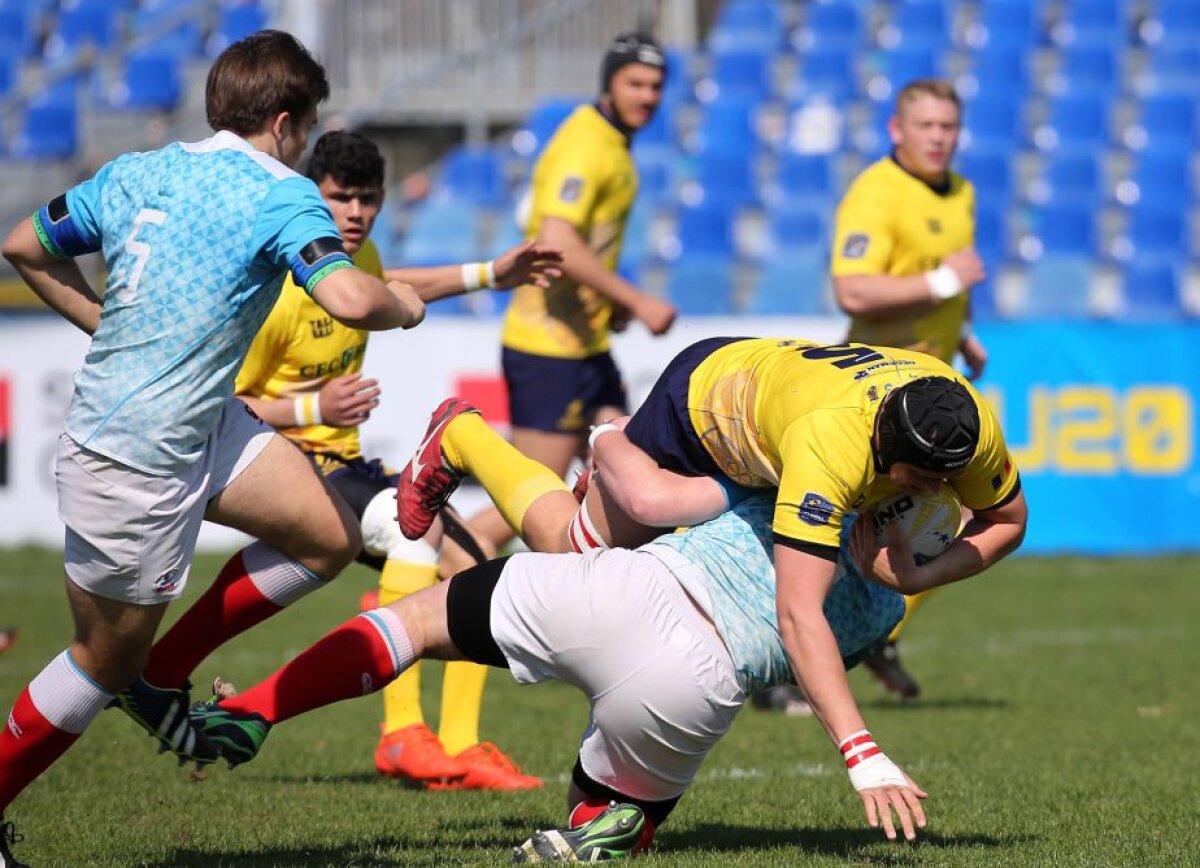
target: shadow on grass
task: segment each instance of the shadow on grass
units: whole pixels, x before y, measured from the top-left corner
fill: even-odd
[[[829,855],[850,859],[863,858],[869,853],[871,864],[908,864],[918,862],[920,851],[929,849],[982,848],[1011,849],[1027,845],[1037,840],[1037,836],[1022,834],[996,836],[983,834],[942,835],[937,833],[923,833],[915,844],[909,845],[902,842],[887,842],[880,831],[865,829],[762,828],[721,824],[701,824],[675,834],[667,830],[655,837],[660,852],[664,854],[692,851],[751,851],[781,848],[794,848],[815,855]],[[879,845],[888,848],[881,857]]]
[[[195,848],[178,848],[161,861],[142,863],[143,868],[171,868],[187,866],[204,866],[208,868],[261,868],[283,866],[437,866],[452,864],[497,864],[507,862],[513,846],[528,837],[533,828],[527,819],[478,819],[455,818],[445,822],[439,822],[433,836],[415,839],[391,835],[357,839],[342,845],[335,844],[292,847],[266,847],[244,850],[223,847],[218,851]]]
[[[886,697],[858,702],[861,708],[867,708],[906,711],[939,710],[1007,710],[1013,706],[1009,700],[978,696],[966,696],[962,697],[948,697],[919,700],[908,702]]]

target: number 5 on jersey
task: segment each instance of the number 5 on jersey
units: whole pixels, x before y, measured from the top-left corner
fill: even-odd
[[[136,239],[141,227],[147,223],[157,226],[163,225],[169,215],[165,212],[154,209],[142,209],[134,218],[132,229],[124,245],[124,250],[135,259],[128,273],[128,278],[124,286],[117,290],[116,297],[122,303],[132,302],[136,297],[139,284],[147,261],[152,251],[151,244]]]

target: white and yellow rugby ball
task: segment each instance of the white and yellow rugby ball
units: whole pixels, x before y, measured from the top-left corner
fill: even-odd
[[[897,522],[903,536],[909,544],[917,564],[923,564],[943,553],[954,541],[961,527],[961,503],[955,491],[945,484],[936,495],[922,495],[903,493],[882,500],[872,506],[871,513],[878,541],[887,545],[886,525]]]

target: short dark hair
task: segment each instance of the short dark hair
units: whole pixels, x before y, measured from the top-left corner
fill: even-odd
[[[323,134],[316,142],[305,173],[308,178],[319,185],[327,175],[344,187],[382,187],[384,182],[384,159],[375,143],[358,133],[346,131],[331,131]]]
[[[283,111],[298,120],[314,113],[318,105],[329,97],[330,90],[325,70],[294,36],[281,31],[264,30],[233,43],[221,53],[208,73],[206,88],[206,112],[209,125],[214,130],[227,130],[243,136],[261,132],[266,124]]]

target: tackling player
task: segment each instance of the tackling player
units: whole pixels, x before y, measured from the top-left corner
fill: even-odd
[[[951,364],[956,353],[961,353],[973,380],[982,375],[987,359],[986,350],[970,330],[970,290],[985,279],[984,267],[974,247],[975,191],[970,181],[950,170],[961,129],[961,103],[953,87],[944,81],[924,79],[911,82],[900,90],[888,128],[894,147],[892,153],[865,169],[854,181],[838,208],[831,267],[835,295],[842,310],[851,316],[850,340],[869,344],[919,350]],[[907,613],[891,642],[865,663],[887,688],[910,700],[919,694],[919,686],[901,665],[895,642],[926,595],[910,598]]]
[[[452,514],[447,514],[450,535],[464,541],[461,548],[436,525],[423,540],[409,541],[400,534],[395,518],[395,476],[380,460],[363,458],[358,427],[380,400],[377,381],[361,377],[369,333],[336,322],[289,278],[274,308],[250,348],[236,383],[237,394],[261,417],[302,448],[353,511],[361,524],[365,548],[358,560],[380,571],[379,602],[385,605],[437,581],[438,554],[443,544],[456,550],[449,560],[463,568],[487,557]],[[420,700],[420,669],[415,666],[384,690],[384,725],[374,759],[378,772],[417,783],[491,789],[525,789],[541,785],[537,778],[521,774],[513,762],[489,742],[479,743],[478,726],[487,669],[467,661],[445,666],[439,732],[436,736],[424,722]],[[361,270],[384,277],[377,249],[369,237],[384,200],[384,158],[372,141],[352,132],[328,132],[317,141],[306,170],[334,214],[346,251]],[[499,288],[547,280],[557,253],[526,242],[485,265]],[[425,303],[467,291],[478,268],[470,263],[466,266],[387,270],[387,277],[410,284]]]
[[[519,554],[475,566],[444,583],[348,621],[272,675],[240,695],[196,707],[192,716],[234,765],[258,754],[271,726],[322,705],[360,695],[364,681],[381,685],[422,657],[473,660],[508,669],[521,685],[556,679],[579,687],[591,701],[591,716],[571,778],[569,832],[538,833],[517,852],[518,861],[596,861],[644,849],[690,785],[706,756],[729,729],[748,693],[792,678],[792,670],[775,607],[775,578],[771,558],[773,497],[757,493],[712,522],[662,537],[635,551],[616,549],[585,554]],[[926,795],[881,751],[864,727],[841,739],[841,752],[870,824],[895,839],[897,826],[910,841],[926,822],[920,802]],[[839,666],[850,666],[883,639],[903,612],[900,595],[843,571],[822,607],[835,632]],[[556,845],[568,858],[548,859]]]
[[[562,276],[547,287],[528,285],[515,290],[504,320],[502,366],[508,392],[513,443],[522,452],[564,476],[573,458],[583,453],[588,426],[626,412],[625,388],[609,351],[609,332],[613,317],[638,319],[656,336],[669,331],[677,313],[671,304],[643,293],[616,273],[625,226],[637,192],[638,179],[630,148],[634,134],[651,121],[658,107],[666,71],[665,56],[651,37],[629,32],[615,38],[602,62],[600,95],[595,103],[578,107],[558,128],[534,167],[526,236],[563,251]],[[492,514],[471,519],[499,545],[510,534]]]
[[[172,144],[153,152],[124,154],[17,225],[3,243],[3,253],[40,299],[91,336],[90,350],[76,378],[56,465],[60,515],[65,525],[65,586],[75,625],[75,639],[20,693],[0,735],[0,811],[74,743],[98,713],[114,701],[183,760],[212,761],[217,751],[188,721],[187,675],[210,651],[336,576],[362,547],[356,521],[300,452],[233,397],[234,376],[254,335],[273,305],[287,271],[332,317],[371,330],[416,326],[425,308],[410,286],[385,282],[354,267],[315,185],[293,171],[329,90],[324,70],[291,35],[264,30],[229,46],[208,71],[205,110],[215,135],[201,142]],[[188,610],[184,659],[151,658],[146,678],[140,678],[165,608],[184,591],[201,522],[207,518],[260,539],[235,556],[210,590]],[[72,257],[102,250],[108,268],[102,300],[85,279]],[[0,863],[12,866],[12,823],[0,823]]]
[[[892,493],[934,491],[947,483],[974,514],[958,541],[937,561],[918,566],[901,541],[873,555],[872,563],[860,565],[868,576],[908,594],[974,576],[1016,549],[1024,537],[1028,514],[1016,471],[995,418],[982,398],[952,368],[925,354],[853,344],[826,346],[799,340],[713,338],[687,348],[672,361],[621,435],[614,426],[601,426],[592,436],[598,476],[573,519],[559,508],[552,534],[535,548],[603,548],[605,539],[619,545],[638,545],[655,535],[653,528],[693,524],[726,509],[742,486],[778,488],[773,526],[781,629],[797,681],[835,745],[864,726],[838,658],[821,606],[833,578],[840,529],[848,515]],[[465,472],[474,475],[489,491],[513,527],[524,530],[555,485],[548,472],[496,460],[496,435],[468,405],[450,400],[434,415],[421,453],[402,472],[398,496],[402,531],[411,538],[423,534],[437,509]]]

